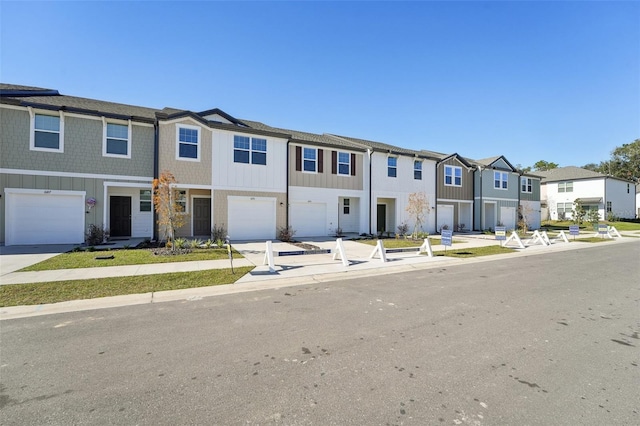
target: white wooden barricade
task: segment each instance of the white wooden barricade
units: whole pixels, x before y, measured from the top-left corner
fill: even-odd
[[[556,237],[554,241],[557,242],[561,239],[565,242],[568,243],[569,241],[564,231],[565,230],[561,230],[557,237]]]
[[[334,251],[333,258],[334,261],[339,255],[343,265],[344,266],[349,266],[349,261],[348,261],[344,247],[342,238],[337,238],[336,243],[336,247]]]
[[[520,238],[514,230],[511,235],[506,239],[502,245],[504,247],[506,247],[512,240],[516,242],[519,248],[520,248],[524,249],[525,247],[523,243]]]
[[[382,240],[378,239],[377,242],[376,246],[369,257],[371,260],[377,254],[379,254],[380,258],[383,263],[387,262],[386,253]]]
[[[419,253],[426,252],[427,252],[429,257],[434,257],[432,249],[429,238],[425,238],[424,241],[424,242],[421,246],[418,251]]]
[[[528,240],[528,244],[533,245],[539,243],[540,243],[544,246],[546,246],[550,245],[550,242],[548,242],[548,236],[545,240],[546,232],[547,231],[543,231],[543,233],[541,233],[537,230],[535,230],[531,238],[531,239]]]
[[[621,238],[622,237],[621,235],[614,226],[608,226],[608,233],[609,235],[613,234],[617,237]]]
[[[275,269],[274,256],[273,254],[272,241],[266,241],[266,249],[265,256],[263,261],[263,265],[268,264],[269,266],[269,272],[276,272]]]

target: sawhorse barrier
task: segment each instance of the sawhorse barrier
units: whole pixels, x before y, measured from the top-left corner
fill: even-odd
[[[266,248],[263,265],[268,265],[270,273],[276,272],[274,257],[306,255],[321,254],[329,254],[333,251],[330,249],[301,250],[287,251],[282,251],[274,252],[273,249],[272,241],[266,241]],[[341,261],[344,266],[349,266],[349,262],[343,244],[342,238],[338,238],[336,241],[337,245],[333,252],[333,261],[339,256]]]
[[[378,255],[382,262],[387,262],[386,253],[412,252],[416,252],[416,248],[405,248],[389,249],[385,249],[383,241],[378,239],[376,245],[369,257],[371,259]],[[429,257],[433,257],[433,253],[429,238],[425,238],[423,243],[417,250],[418,253],[427,252]]]

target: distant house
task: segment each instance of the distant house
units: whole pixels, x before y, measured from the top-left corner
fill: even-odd
[[[640,218],[640,183],[639,183],[637,184],[636,185],[636,218]]]
[[[635,183],[574,166],[569,166],[538,172],[543,178],[541,182],[543,202],[547,209],[549,218],[553,220],[568,219],[573,218],[573,211],[576,201],[580,203],[585,210],[596,210],[601,220],[605,220],[610,217],[629,218],[634,218],[636,214],[636,204]]]

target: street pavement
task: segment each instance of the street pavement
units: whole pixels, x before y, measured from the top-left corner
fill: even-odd
[[[389,253],[385,263],[378,254],[372,257],[374,247],[347,239],[343,241],[345,253],[350,265],[344,266],[341,256],[335,256],[331,253],[306,255],[275,256],[273,269],[268,265],[265,258],[266,242],[237,242],[232,245],[245,257],[233,260],[233,267],[256,266],[251,272],[243,276],[234,284],[179,290],[71,301],[52,304],[0,308],[0,320],[19,317],[100,308],[202,297],[280,287],[382,274],[391,274],[418,269],[432,268],[444,265],[491,261],[508,256],[525,256],[587,247],[586,243],[578,244],[555,241],[549,246],[533,244],[512,254],[463,259],[438,256],[430,257],[416,252]],[[0,285],[69,280],[76,280],[182,272],[230,267],[230,260],[219,260],[143,265],[136,265],[58,270],[35,272],[16,272],[21,268],[69,250],[73,246],[24,247],[2,247],[0,254]],[[492,236],[480,234],[454,236],[455,245],[447,249],[460,249],[500,244]],[[337,246],[336,239],[316,238],[304,242],[335,253]],[[299,247],[288,243],[276,241],[271,244],[275,253],[301,251]],[[613,239],[605,244],[615,244],[633,242],[635,238],[624,237]],[[433,245],[432,250],[445,250],[445,246]],[[119,242],[120,247],[132,241]]]

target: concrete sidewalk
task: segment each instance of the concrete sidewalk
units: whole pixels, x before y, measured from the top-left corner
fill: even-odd
[[[42,305],[0,308],[0,319],[6,319],[78,310],[84,310],[172,300],[193,300],[208,296],[321,282],[325,282],[375,275],[399,273],[414,270],[477,262],[494,261],[501,259],[600,246],[600,244],[556,242],[549,246],[531,245],[524,249],[517,249],[515,253],[471,258],[456,258],[440,256],[431,257],[415,252],[387,253],[387,262],[383,262],[379,257],[369,258],[375,247],[354,241],[346,240],[343,245],[350,265],[345,267],[340,259],[334,260],[332,253],[274,257],[275,271],[270,271],[268,265],[264,265],[266,242],[254,242],[236,243],[233,247],[243,255],[245,259],[234,259],[234,267],[255,266],[253,270],[239,279],[235,284],[142,294],[119,296]],[[131,276],[205,270],[230,267],[229,260],[219,260],[143,265],[120,266],[35,272],[13,272],[0,276],[1,284],[14,284],[78,279],[105,278],[119,276]],[[457,236],[453,238],[457,243],[446,249],[453,250],[500,244],[491,236],[482,235],[470,236]],[[297,246],[277,241],[272,243],[273,252],[289,252],[302,250]],[[308,243],[324,249],[334,250],[337,245],[335,239],[319,239]],[[636,238],[618,238],[603,244],[614,244],[640,241]],[[444,250],[444,246],[433,245],[433,251]]]

